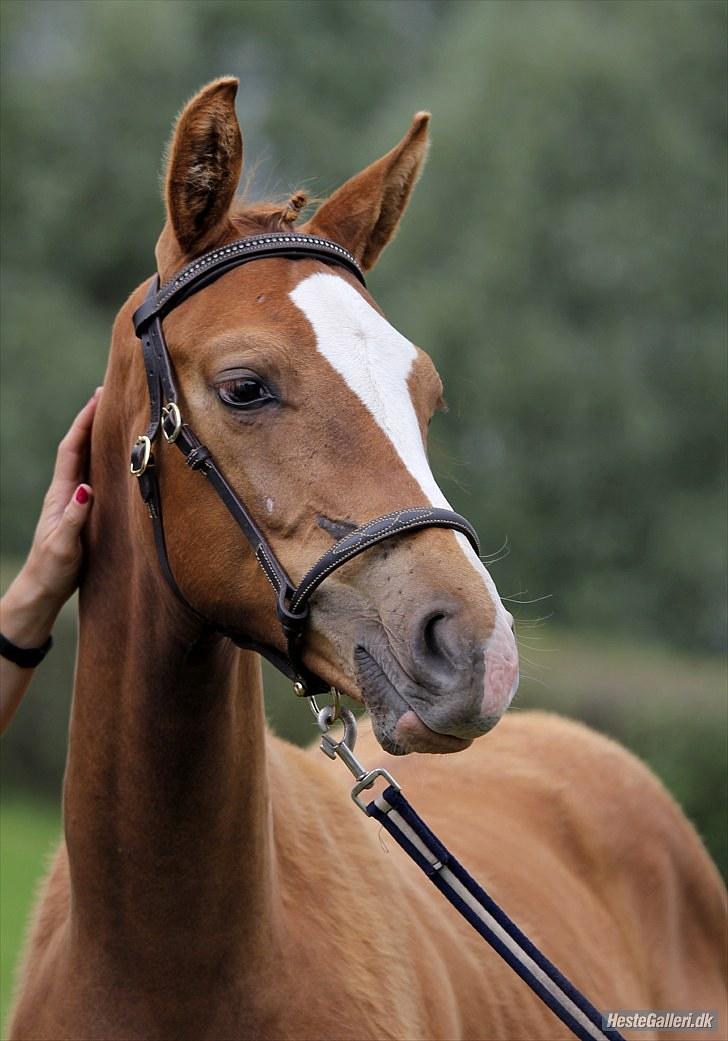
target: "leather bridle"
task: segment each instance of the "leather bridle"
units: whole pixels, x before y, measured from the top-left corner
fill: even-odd
[[[219,468],[209,449],[200,441],[182,416],[172,365],[162,327],[163,318],[187,298],[232,269],[253,260],[273,257],[313,259],[345,268],[365,286],[365,279],[354,257],[338,243],[312,235],[274,233],[243,238],[198,257],[162,286],[158,275],[152,279],[145,301],[133,316],[134,329],[141,342],[150,402],[150,421],[145,433],[137,438],[132,448],[130,471],[137,478],[142,498],[152,519],[157,556],[164,578],[180,601],[206,625],[230,637],[238,646],[261,653],[294,682],[298,694],[313,695],[327,690],[329,686],[302,664],[303,639],[312,595],[325,578],[353,558],[377,543],[398,535],[428,527],[445,527],[464,534],[479,554],[478,534],[465,518],[449,510],[432,507],[405,508],[368,522],[338,540],[307,572],[297,587],[293,585],[258,525]],[[161,498],[153,447],[161,431],[164,440],[181,451],[189,468],[207,478],[253,548],[256,558],[277,595],[277,613],[287,644],[287,656],[272,645],[263,644],[239,632],[221,627],[204,618],[184,597],[171,570],[166,547]]]

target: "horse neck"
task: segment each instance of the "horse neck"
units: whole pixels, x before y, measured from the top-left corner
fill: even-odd
[[[277,905],[265,752],[265,728],[259,659],[200,629],[179,605],[164,584],[155,563],[131,544],[140,519],[130,480],[112,460],[93,476],[97,496],[80,604],[80,639],[64,797],[65,828],[71,879],[74,935],[111,957],[123,959],[125,972],[143,971],[146,980],[157,970],[183,988],[191,978],[197,987],[220,958],[243,958],[251,966],[276,955]]]

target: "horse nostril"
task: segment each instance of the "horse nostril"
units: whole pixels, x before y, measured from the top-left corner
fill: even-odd
[[[441,603],[429,607],[413,620],[411,632],[413,663],[417,672],[421,673],[420,682],[427,684],[444,671],[449,675],[460,654],[459,629],[457,619],[457,613]]]
[[[438,638],[437,626],[446,618],[443,612],[436,612],[426,619],[423,629],[423,636],[425,647],[430,654],[437,657],[441,656],[441,647]]]

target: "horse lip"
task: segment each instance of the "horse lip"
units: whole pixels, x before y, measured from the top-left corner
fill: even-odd
[[[384,750],[394,755],[406,754],[411,750],[395,738],[394,734],[398,724],[408,713],[413,713],[426,735],[432,735],[432,751],[457,751],[469,746],[471,740],[437,730],[425,723],[420,714],[410,703],[405,693],[395,685],[384,663],[372,652],[371,648],[360,643],[355,650],[357,678],[360,685],[365,703],[370,712],[377,737]],[[362,675],[367,663],[376,669],[376,679],[373,684],[370,677]],[[395,661],[389,660],[390,672],[400,672],[399,667]],[[413,682],[407,677],[407,683]]]
[[[381,657],[374,653],[372,647],[359,642],[355,649],[354,655],[358,680],[361,684],[365,701],[369,707],[369,699],[381,701],[386,694],[389,698],[390,704],[394,703],[403,712],[412,708],[402,689],[408,683],[413,682],[402,673],[401,669],[390,653]],[[374,666],[376,670],[376,689],[363,675],[365,664],[362,659]]]

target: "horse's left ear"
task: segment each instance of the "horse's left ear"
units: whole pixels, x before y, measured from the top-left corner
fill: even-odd
[[[411,128],[399,144],[384,156],[350,179],[323,203],[303,230],[332,239],[350,250],[364,269],[368,270],[374,265],[380,253],[395,233],[427,154],[429,113],[421,112],[415,115]]]

